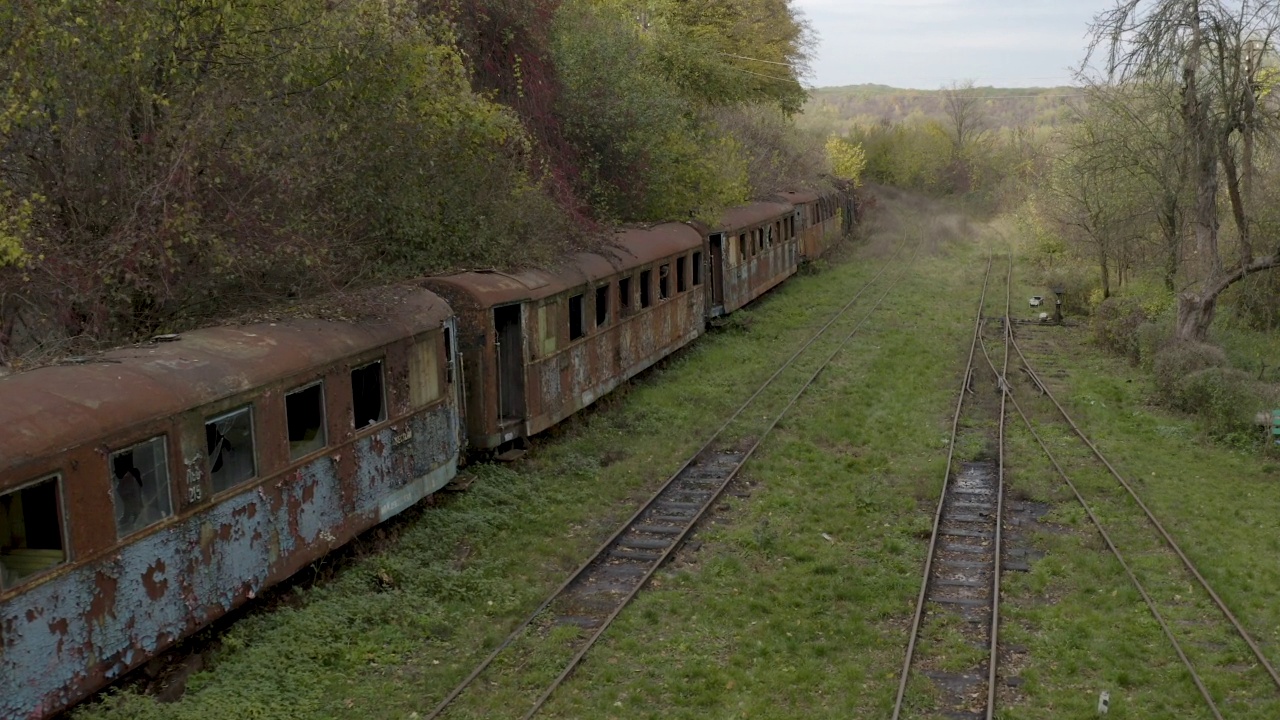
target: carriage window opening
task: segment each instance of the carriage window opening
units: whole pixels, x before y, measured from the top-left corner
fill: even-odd
[[[291,459],[296,459],[325,447],[326,442],[323,383],[316,383],[286,395],[286,416]]]
[[[452,384],[454,381],[454,362],[455,362],[452,337],[452,327],[445,327],[443,331],[445,355],[446,382]]]
[[[739,235],[738,250],[739,263],[746,261],[748,253],[748,246],[747,235],[744,233]]]
[[[583,295],[579,294],[569,298],[569,340],[572,341],[581,338],[585,335],[585,326],[583,314]]]
[[[0,495],[0,588],[13,587],[25,578],[65,562],[67,558],[62,539],[62,521],[58,491],[58,477],[54,476],[27,487]]]
[[[251,407],[245,407],[205,421],[207,456],[213,489],[215,493],[230,489],[256,476],[255,449]]]
[[[354,429],[360,429],[382,421],[386,419],[383,382],[383,361],[377,361],[351,371]]]
[[[620,279],[618,285],[619,291],[618,295],[619,299],[620,313],[625,315],[630,310],[632,303],[632,278],[626,277]]]
[[[165,436],[160,436],[111,454],[111,471],[113,483],[113,501],[118,537],[123,537],[153,525],[172,514]]]
[[[640,273],[640,304],[641,308],[648,308],[651,304],[651,279],[652,271],[645,270]]]
[[[670,264],[662,264],[659,269],[659,300],[666,300],[670,295]]]
[[[596,328],[607,326],[609,319],[609,305],[610,285],[607,284],[596,288],[595,299]]]
[[[684,292],[687,288],[687,269],[688,257],[682,256],[676,260],[676,287],[677,293]]]
[[[765,242],[765,230],[761,228],[755,231],[756,235],[756,251],[758,252],[763,251]]]
[[[696,287],[702,284],[702,252],[696,252],[693,254],[692,265],[692,285]]]
[[[418,409],[426,406],[440,397],[437,344],[436,337],[434,334],[415,342],[409,353],[409,378],[410,404],[413,409]]]

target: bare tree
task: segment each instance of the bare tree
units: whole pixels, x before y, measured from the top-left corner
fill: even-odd
[[[967,190],[972,180],[973,161],[989,138],[989,122],[982,103],[972,80],[958,81],[942,88],[943,103],[948,123],[947,127],[950,144],[949,168],[953,189],[960,192]]]
[[[1186,339],[1204,339],[1213,320],[1217,299],[1225,289],[1251,274],[1280,266],[1280,241],[1272,238],[1265,254],[1255,255],[1251,226],[1254,151],[1258,142],[1268,140],[1277,120],[1276,113],[1259,107],[1258,73],[1280,29],[1280,0],[1240,0],[1229,5],[1221,0],[1122,0],[1095,19],[1090,56],[1101,51],[1110,80],[1137,83],[1178,83],[1185,143],[1178,149],[1188,165],[1195,195],[1192,217],[1196,235],[1197,263],[1191,283],[1179,294],[1177,336]],[[1221,184],[1225,179],[1238,241],[1229,255],[1223,252],[1218,206]]]

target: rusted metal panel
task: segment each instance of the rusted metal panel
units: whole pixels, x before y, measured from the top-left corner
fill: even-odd
[[[227,342],[228,334],[200,331],[186,335],[182,345],[153,354],[119,352],[107,368],[123,379],[151,378],[144,389],[167,393],[122,405],[118,388],[101,389],[83,378],[103,378],[101,367],[57,368],[43,377],[63,379],[58,397],[74,400],[92,420],[79,446],[18,462],[10,459],[0,479],[12,488],[52,472],[60,473],[69,561],[0,591],[0,673],[6,692],[0,694],[0,717],[39,718],[77,701],[183,637],[442,486],[454,475],[461,447],[457,384],[445,385],[438,401],[416,410],[409,407],[406,371],[407,346],[422,332],[453,328],[450,310],[438,297],[417,289],[402,306],[409,315],[364,326],[308,320],[233,330],[256,341]],[[153,435],[168,437],[166,459],[174,512],[165,519],[117,543],[108,458],[111,450]],[[203,452],[204,424],[212,409],[253,400],[260,477],[210,499]],[[285,426],[283,392],[307,377],[324,377],[331,391],[327,411],[330,446],[290,465],[286,441],[275,442]],[[360,432],[351,427],[349,370],[372,358],[384,360],[387,420]],[[217,390],[244,388],[244,392],[213,398],[198,378],[215,377],[219,366],[231,379]],[[162,408],[180,406],[170,416],[139,420],[147,400]],[[5,409],[10,388],[31,389],[21,384],[0,384]],[[180,387],[184,367],[196,376],[190,387]],[[88,410],[117,417],[120,426],[93,416]],[[201,360],[203,364],[163,363],[172,358]]]
[[[745,208],[739,208],[726,213],[726,223],[715,232],[723,232],[730,249],[720,255],[720,272],[722,277],[723,301],[720,312],[728,314],[746,305],[780,283],[796,271],[799,258],[800,236],[789,236],[790,228],[789,221],[795,211],[791,205],[782,203],[757,203]]]

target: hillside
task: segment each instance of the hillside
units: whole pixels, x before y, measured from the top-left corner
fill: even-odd
[[[942,90],[899,89],[883,85],[864,84],[814,89],[804,109],[803,123],[829,131],[842,132],[851,126],[895,123],[926,118],[941,119],[945,117],[945,98]],[[1070,103],[1079,101],[1079,89],[1070,87],[1038,88],[1009,88],[977,87],[972,90],[983,99],[983,109],[993,128],[1038,127],[1054,127],[1065,121]]]

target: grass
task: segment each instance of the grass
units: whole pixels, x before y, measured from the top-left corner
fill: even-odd
[[[221,644],[180,701],[165,705],[126,691],[77,712],[81,720],[173,718],[403,718],[424,715],[656,488],[765,377],[873,275],[898,240],[923,240],[924,250],[903,282],[777,428],[695,538],[626,611],[539,716],[567,718],[884,718],[892,707],[947,451],[947,440],[986,249],[1002,247],[1005,235],[900,196],[883,201],[867,237],[819,272],[795,278],[715,333],[544,439],[519,464],[471,467],[474,485],[392,525],[382,551],[341,564],[325,582],[296,584],[269,612],[251,613],[220,636]],[[1206,717],[1182,667],[1139,597],[1023,429],[1009,430],[1012,493],[1054,505],[1033,543],[1047,554],[1027,572],[1005,576],[1005,642],[1023,647],[1006,670],[1023,678],[1022,686],[1002,689],[1000,718],[1092,717],[1100,689],[1112,692],[1111,717]],[[1206,443],[1192,422],[1151,409],[1137,372],[1094,351],[1082,331],[1066,331],[1037,349],[1037,360],[1082,423],[1125,472],[1141,478],[1142,493],[1269,652],[1280,640],[1280,568],[1271,560],[1280,548],[1280,464]],[[1211,679],[1229,717],[1276,717],[1276,706],[1252,670],[1234,671],[1240,653],[1145,532],[1140,517],[1040,405],[1028,403],[1044,433],[1122,542],[1144,553],[1136,568],[1171,605],[1195,657],[1220,668]],[[520,717],[544,680],[557,673],[576,630],[559,628],[522,641],[447,718]],[[958,462],[988,452],[983,425],[957,445]],[[805,358],[766,404],[788,396],[816,364]],[[918,675],[911,683],[912,708],[929,707],[931,687]],[[972,650],[947,639],[946,654],[961,667]],[[767,419],[752,417],[734,436],[757,433]]]

